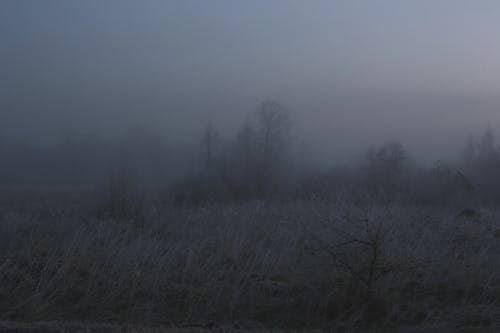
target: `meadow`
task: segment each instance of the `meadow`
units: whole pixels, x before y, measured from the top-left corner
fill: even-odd
[[[278,328],[288,330],[329,330],[343,332],[386,331],[424,327],[458,330],[481,331],[500,329],[500,209],[491,206],[463,213],[455,206],[424,206],[379,202],[375,197],[360,204],[340,195],[332,200],[269,200],[229,204],[180,205],[170,202],[147,202],[132,211],[116,214],[97,205],[57,204],[34,200],[4,203],[0,209],[0,319],[4,322],[67,322],[157,326],[196,329],[260,330]]]

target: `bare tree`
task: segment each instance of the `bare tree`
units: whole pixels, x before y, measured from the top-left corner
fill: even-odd
[[[500,159],[500,149],[496,146],[496,142],[493,130],[488,126],[479,139],[477,140],[472,136],[469,137],[461,152],[462,161],[466,167],[471,168],[479,166],[491,166],[496,167]]]
[[[480,137],[476,139],[470,136],[461,152],[461,165],[464,173],[476,187],[477,193],[482,199],[490,201],[495,201],[498,196],[498,189],[500,186],[499,176],[500,164],[500,149],[497,145],[495,138],[494,132],[491,127],[487,127]],[[464,190],[463,193],[470,193],[475,191]],[[467,189],[467,186],[461,188]]]
[[[407,160],[406,152],[403,146],[398,142],[389,142],[377,147],[371,146],[366,153],[366,163],[365,168],[368,178],[368,185],[377,189],[382,188],[386,190],[397,185],[397,177],[402,173],[405,161]]]
[[[201,144],[204,156],[205,162],[205,169],[209,169],[213,166],[213,162],[215,149],[219,139],[219,135],[217,130],[210,121],[206,126],[203,133],[201,140]]]
[[[389,142],[378,148],[372,147],[368,150],[367,155],[368,161],[370,166],[385,173],[395,174],[401,171],[403,163],[406,159],[406,155],[404,147],[398,142]]]
[[[241,159],[241,163],[244,181],[248,183],[249,177],[250,179],[251,168],[256,151],[256,136],[255,129],[251,122],[247,118],[237,134],[236,141],[236,148]]]
[[[282,104],[274,101],[263,102],[257,112],[257,119],[260,150],[259,167],[257,183],[260,192],[263,194],[268,191],[269,184],[275,167],[277,166],[279,161],[283,156],[290,139],[291,128],[293,124],[288,111]]]

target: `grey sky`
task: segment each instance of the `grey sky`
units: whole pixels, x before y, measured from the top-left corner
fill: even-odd
[[[397,138],[421,155],[437,156],[469,133],[489,124],[494,128],[500,127],[500,115],[495,99],[500,83],[500,2],[491,0],[468,1],[464,0],[338,0],[214,0],[206,1],[58,0],[2,0],[0,4],[0,109],[4,134],[21,138],[49,137],[66,128],[84,131],[114,132],[136,123],[152,126],[179,140],[192,137],[210,118],[222,128],[232,128],[263,99],[277,99],[289,106],[297,119],[298,130],[313,147],[327,140],[343,154],[378,140]],[[440,102],[423,107],[421,102],[432,96]],[[403,101],[385,101],[394,97]]]

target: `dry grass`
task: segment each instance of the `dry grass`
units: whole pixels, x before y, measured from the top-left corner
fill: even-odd
[[[165,205],[145,208],[141,216],[117,219],[100,217],[83,209],[25,208],[21,210],[2,207],[0,230],[0,319],[19,321],[73,321],[161,325],[203,329],[223,326],[230,330],[248,328],[334,329],[338,331],[353,332],[359,329],[386,330],[402,327],[441,327],[488,330],[500,327],[500,210],[490,209],[473,218],[457,218],[456,210],[449,208],[424,208],[395,205],[372,205],[356,206],[340,200],[334,202],[252,203],[237,205],[220,205],[192,208]]]

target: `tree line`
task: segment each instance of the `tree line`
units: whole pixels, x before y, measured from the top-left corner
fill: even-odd
[[[65,136],[52,148],[37,148],[27,143],[9,144],[0,140],[0,184],[3,189],[24,188],[65,188],[71,190],[87,187],[111,187],[115,189],[128,187],[156,189],[163,199],[183,204],[203,204],[209,202],[237,202],[273,199],[327,200],[340,194],[349,196],[356,201],[368,196],[389,200],[401,200],[417,204],[444,204],[456,202],[466,205],[482,203],[500,203],[500,149],[491,126],[478,136],[470,136],[459,151],[455,161],[437,161],[431,165],[424,165],[414,160],[402,143],[395,141],[369,146],[358,160],[349,164],[331,166],[325,171],[305,166],[307,161],[298,161],[296,151],[295,124],[290,112],[283,104],[275,101],[267,101],[260,104],[255,111],[244,119],[232,138],[225,138],[214,122],[208,122],[200,133],[196,147],[180,147],[167,144],[162,137],[146,130],[135,130],[116,142],[89,137]]]
[[[274,198],[299,199],[328,199],[340,194],[350,196],[352,200],[361,200],[367,196],[380,198],[384,200],[400,200],[415,204],[455,204],[472,206],[482,203],[500,203],[500,147],[496,142],[493,130],[489,126],[478,138],[470,136],[459,153],[456,160],[447,162],[439,160],[430,165],[424,165],[415,160],[401,142],[391,141],[368,147],[359,160],[348,165],[330,167],[326,173],[313,169],[301,170],[293,158],[293,121],[286,107],[277,102],[263,102],[255,112],[245,119],[235,137],[224,143],[214,123],[207,124],[200,139],[200,151],[205,161],[176,183],[170,193],[175,202],[200,203],[215,201],[239,201]]]

